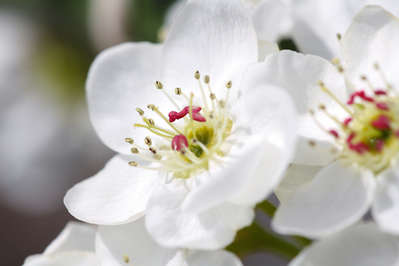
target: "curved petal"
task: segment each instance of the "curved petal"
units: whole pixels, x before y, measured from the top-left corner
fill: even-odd
[[[200,184],[191,190],[183,204],[183,210],[193,212],[200,212],[222,203],[227,200],[240,205],[253,206],[267,197],[277,185],[290,161],[295,147],[296,131],[295,113],[292,101],[284,91],[269,87],[247,82],[251,92],[243,94],[239,101],[233,108],[238,110],[236,122],[238,128],[247,129],[248,134],[237,137],[238,143],[233,146],[223,163],[219,167],[215,166],[198,178]]]
[[[225,203],[213,208],[197,214],[184,212],[181,207],[182,203],[187,195],[187,188],[178,182],[167,185],[160,185],[152,194],[147,207],[146,218],[146,226],[149,232],[159,244],[168,247],[184,247],[192,249],[218,249],[226,246],[233,241],[236,231],[250,224],[254,217],[254,212],[252,208],[244,207],[228,203]]]
[[[133,137],[142,140],[147,132],[143,129],[136,129],[133,124],[142,121],[136,111],[137,107],[143,108],[149,104],[156,104],[164,107],[168,102],[165,97],[160,91],[155,89],[154,83],[158,78],[160,66],[161,52],[161,46],[147,43],[127,43],[106,50],[99,55],[91,66],[86,86],[90,117],[96,132],[104,143],[115,151],[126,154],[130,154],[130,146],[125,143],[124,139],[127,137]]]
[[[62,253],[57,253],[50,256],[40,255],[36,255],[28,257],[22,266],[72,266],[70,265],[77,266],[100,266],[100,263],[94,253],[84,252],[60,252]]]
[[[110,266],[129,265],[130,262],[134,265],[159,266],[164,266],[174,257],[176,250],[162,247],[155,243],[147,232],[144,223],[144,218],[143,218],[132,223],[118,226],[100,226],[96,238],[96,251],[104,266]]]
[[[189,266],[202,266],[206,265],[219,266],[242,266],[242,264],[238,257],[232,253],[222,250],[218,251],[210,251],[198,252],[194,252],[187,256],[187,261]]]
[[[349,166],[345,166],[342,162],[338,161],[321,170],[314,179],[307,185],[300,188],[286,201],[281,204],[276,213],[272,224],[275,230],[283,234],[297,234],[313,238],[323,237],[336,232],[358,221],[367,211],[373,199],[374,193],[375,183],[373,175],[369,172],[365,172]]]
[[[128,164],[129,160],[121,156],[116,156],[107,163],[104,169],[94,176],[72,187],[67,193],[64,199],[65,206],[72,215],[78,219],[90,223],[107,225],[124,223],[142,216],[146,208],[147,201],[152,190],[158,180],[156,173],[151,171],[129,166]]]
[[[186,259],[186,252],[183,250],[179,250],[174,257],[170,260],[166,266],[189,266],[189,265]]]
[[[167,87],[181,87],[189,95],[187,90],[198,89],[198,81],[194,79],[194,71],[199,71],[210,76],[212,88],[218,95],[218,90],[225,90],[224,84],[230,80],[238,84],[232,75],[248,64],[257,61],[258,57],[257,37],[250,18],[249,11],[241,4],[240,0],[222,0],[216,2],[212,0],[190,0],[177,17],[169,35],[164,45],[163,56],[163,80]]]
[[[94,252],[95,227],[90,225],[74,222],[69,222],[63,230],[52,243],[48,246],[44,252],[47,255],[54,254],[58,252],[77,251],[83,251]]]
[[[282,88],[291,95],[299,115],[299,127],[298,156],[295,157],[294,161],[299,164],[322,165],[327,163],[335,157],[331,152],[333,137],[327,134],[319,128],[309,113],[309,109],[318,110],[320,104],[325,105],[328,111],[339,119],[344,119],[346,114],[344,110],[329,96],[321,90],[318,84],[322,80],[327,88],[342,102],[346,102],[346,92],[344,80],[335,68],[327,61],[319,57],[308,55],[304,55],[289,51],[281,51],[280,53],[269,56],[263,64],[258,64],[255,71],[251,71],[252,79],[255,84],[270,84]],[[336,128],[334,122],[321,113],[316,113],[316,117],[325,128]],[[309,145],[309,140],[316,144],[317,145]]]
[[[379,226],[384,230],[390,233],[399,234],[399,171],[397,166],[387,171],[382,173],[379,177],[376,193],[375,199],[373,203],[372,210],[373,216]]]
[[[391,14],[378,6],[367,6],[355,17],[352,24],[346,33],[342,41],[343,54],[346,64],[347,72],[352,82],[357,89],[365,86],[361,79],[361,75],[366,75],[375,88],[386,88],[385,79],[395,87],[399,85],[399,77],[397,74],[397,63],[399,59],[399,51],[397,48],[399,45],[399,20]],[[386,78],[382,78],[380,74],[374,68],[375,63],[379,64],[381,70]]]
[[[334,266],[338,265],[343,266],[373,266],[377,265],[392,266],[398,265],[399,259],[399,240],[393,236],[379,231],[378,227],[373,224],[364,224],[350,228],[318,242],[301,252],[301,254],[292,261],[288,266],[308,266],[313,265]]]
[[[277,42],[280,38],[290,33],[291,30],[294,23],[293,16],[291,16],[289,7],[282,1],[278,0],[263,0],[257,6],[253,14],[253,20],[256,31],[259,39],[265,41]]]
[[[275,193],[279,200],[283,202],[287,201],[295,192],[298,189],[302,186],[307,184],[313,180],[316,175],[321,169],[321,167],[317,166],[302,165],[292,164],[288,168],[282,181],[279,185],[275,190]]]

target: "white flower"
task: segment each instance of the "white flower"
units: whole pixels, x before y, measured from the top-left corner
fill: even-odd
[[[282,201],[273,221],[274,228],[281,233],[304,235],[313,238],[323,237],[346,227],[361,219],[371,206],[373,217],[384,230],[399,234],[399,170],[397,163],[399,148],[398,132],[399,128],[399,93],[397,89],[399,85],[397,70],[399,59],[399,20],[378,6],[368,6],[357,15],[341,42],[343,49],[343,62],[337,59],[333,60],[334,65],[319,57],[299,54],[287,51],[269,57],[264,64],[259,66],[259,82],[267,82],[282,87],[294,97],[300,118],[298,147],[294,162],[287,174],[289,179],[285,180],[277,191]]]
[[[333,235],[315,243],[300,253],[288,266],[314,266],[318,265],[327,266],[373,266],[378,265],[391,266],[395,266],[399,265],[399,238],[380,231],[378,227],[372,223],[368,223],[355,226]]]
[[[188,3],[175,22],[174,27],[163,46],[145,43],[125,44],[106,51],[97,58],[90,71],[87,86],[89,109],[93,124],[103,142],[121,154],[114,157],[101,172],[71,189],[65,197],[65,204],[72,215],[87,222],[108,225],[122,224],[137,219],[146,213],[146,224],[149,231],[160,244],[170,247],[186,247],[194,249],[216,249],[226,245],[232,241],[237,230],[250,224],[254,216],[253,208],[256,203],[263,200],[280,181],[281,175],[290,160],[296,137],[296,128],[294,107],[286,93],[254,79],[251,69],[244,73],[248,65],[258,61],[258,49],[256,37],[249,16],[238,0],[207,1],[193,0]]]
[[[378,4],[399,15],[399,6],[396,0],[306,0],[263,0],[256,7],[253,16],[253,18],[259,39],[274,42],[281,38],[292,37],[301,52],[313,54],[329,59],[338,54],[339,48],[339,44],[336,40],[336,35],[345,31],[350,24],[352,17],[366,5],[371,4]]]
[[[99,266],[100,264],[95,254],[95,227],[83,224],[71,222],[64,229],[60,234],[45,250],[42,254],[29,256],[24,262],[23,266]]]
[[[242,266],[240,260],[233,254],[226,251],[193,251],[181,249],[169,249],[158,245],[147,232],[144,223],[144,218],[133,223],[116,226],[100,226],[96,238],[96,248],[97,254],[100,259],[103,266],[135,265],[156,266],[202,266],[206,265],[219,266]]]

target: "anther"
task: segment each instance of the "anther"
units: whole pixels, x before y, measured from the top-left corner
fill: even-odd
[[[137,167],[138,165],[138,163],[134,161],[130,161],[128,164],[133,167]]]
[[[320,110],[326,110],[326,106],[324,104],[320,104],[319,107]]]
[[[139,114],[140,116],[144,115],[144,111],[140,108],[136,108],[136,110]]]
[[[125,142],[129,144],[134,144],[134,140],[131,138],[125,138]]]
[[[155,148],[151,147],[149,149],[153,154],[157,154],[157,152]]]
[[[339,41],[341,41],[342,37],[343,36],[339,33],[337,33],[336,36]]]
[[[156,109],[156,106],[152,104],[148,104],[150,105],[147,105],[147,108],[153,111]]]
[[[213,100],[215,100],[216,99],[216,95],[213,93],[210,94],[210,99]]]
[[[222,100],[219,101],[219,106],[222,108],[226,107],[225,106],[225,102]]]
[[[316,146],[316,142],[312,140],[311,140],[308,142],[309,146],[313,147]]]
[[[150,118],[149,120],[148,118],[148,122],[151,126],[155,126],[155,124],[154,120]]]
[[[145,137],[144,141],[146,145],[151,146],[152,145],[152,141],[150,137],[146,136],[148,137]]]
[[[209,84],[210,80],[210,79],[209,75],[205,75],[204,80],[205,84]]]
[[[200,78],[200,72],[197,70],[194,75],[195,79],[199,80]]]
[[[128,256],[124,256],[123,259],[125,263],[129,263],[130,262],[130,258]]]
[[[226,88],[230,89],[232,86],[232,81],[228,81],[226,84]]]
[[[155,84],[157,89],[163,89],[163,85],[160,81],[156,81]]]
[[[134,148],[131,148],[131,153],[135,154],[139,153],[139,151],[136,147],[132,147]]]
[[[175,89],[175,94],[177,95],[181,95],[182,93],[182,89],[178,87],[176,88]]]

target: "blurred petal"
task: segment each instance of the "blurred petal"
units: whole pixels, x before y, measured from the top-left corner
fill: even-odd
[[[291,266],[311,266],[315,265],[330,266],[374,266],[378,265],[391,266],[397,266],[399,261],[399,238],[381,232],[374,224],[362,224],[348,229],[317,242],[305,250],[288,265]]]
[[[202,266],[206,265],[213,266],[242,266],[242,264],[240,260],[232,253],[222,250],[220,251],[194,252],[187,257],[187,261],[189,266]]]
[[[397,74],[397,63],[399,60],[399,20],[391,14],[378,6],[368,6],[363,9],[354,19],[352,24],[346,33],[342,41],[343,56],[347,65],[347,72],[356,89],[363,87],[364,83],[361,79],[361,75],[367,75],[367,77],[376,88],[386,88],[384,81],[379,74],[374,68],[374,64],[378,63],[386,78],[394,87],[399,85],[399,77]]]
[[[136,129],[133,124],[141,121],[136,111],[137,107],[143,108],[149,104],[155,104],[164,106],[167,98],[160,92],[156,90],[154,84],[158,77],[160,67],[161,49],[160,45],[145,43],[128,43],[113,47],[101,53],[92,65],[88,76],[87,85],[87,98],[89,107],[90,117],[94,127],[102,141],[112,149],[118,152],[126,154],[130,154],[130,146],[125,143],[124,139],[127,137],[133,137],[140,140],[144,138],[147,131],[143,129]]]
[[[244,207],[228,203],[225,203],[213,208],[197,214],[182,211],[181,205],[188,193],[185,187],[180,184],[170,184],[168,185],[160,185],[153,193],[147,207],[146,220],[146,226],[149,232],[159,244],[169,247],[184,247],[192,249],[218,249],[226,246],[233,241],[236,231],[239,229],[249,225],[252,221],[254,216],[254,212],[252,208]]]
[[[376,193],[375,199],[373,203],[373,216],[379,226],[385,231],[396,234],[399,234],[399,170],[397,166],[396,167],[388,170],[382,173],[379,177]]]
[[[77,266],[100,266],[100,263],[96,257],[94,253],[82,252],[61,252],[51,256],[47,256],[35,255],[27,258],[23,265],[24,266],[72,266],[70,265]]]
[[[313,238],[323,237],[336,232],[357,222],[367,211],[373,199],[374,194],[375,182],[372,173],[362,171],[350,166],[345,166],[342,162],[338,161],[323,169],[316,176],[309,184],[299,188],[289,199],[281,204],[277,211],[273,220],[273,226],[278,233],[289,234],[297,234]]]
[[[298,165],[294,164],[288,168],[282,181],[279,185],[275,190],[276,195],[280,201],[287,201],[295,192],[300,187],[307,184],[313,180],[316,175],[322,168],[318,166]]]
[[[64,202],[69,212],[78,219],[90,223],[107,225],[125,223],[131,220],[141,217],[145,211],[147,201],[157,179],[157,174],[151,171],[129,166],[128,159],[121,156],[114,156],[107,164],[98,174],[76,185],[69,190],[64,198]]]
[[[177,250],[164,248],[153,241],[151,237],[148,233],[144,225],[144,218],[132,223],[118,226],[100,226],[97,234],[96,243],[96,250],[98,255],[102,262],[102,266],[110,266],[129,265],[126,261],[134,265],[157,266],[165,266],[174,256]]]
[[[299,137],[297,153],[295,160],[297,164],[324,165],[330,161],[336,156],[331,151],[333,138],[319,128],[309,113],[310,109],[317,110],[320,104],[324,104],[328,110],[340,119],[345,117],[345,114],[341,107],[330,97],[320,89],[318,84],[321,80],[337,98],[344,102],[346,101],[346,93],[344,80],[335,68],[327,61],[321,58],[314,56],[301,54],[289,51],[283,51],[277,54],[269,56],[264,63],[259,66],[259,74],[253,84],[270,84],[284,89],[293,99],[297,110],[299,114]],[[335,128],[334,122],[322,115],[316,118],[327,128]],[[316,145],[309,145],[309,140],[313,141]]]
[[[44,252],[47,255],[54,254],[58,252],[77,251],[83,251],[94,252],[95,227],[90,225],[74,222],[69,222],[63,230],[52,243],[48,246]]]
[[[212,88],[216,94],[225,91],[224,84],[231,79],[236,83],[232,77],[236,72],[249,63],[256,62],[258,57],[257,37],[250,18],[249,11],[245,9],[239,0],[223,0],[219,1],[207,0],[190,0],[179,14],[164,45],[163,70],[163,81],[165,81],[167,87],[180,87],[188,94],[187,90],[198,88],[198,81],[194,79],[194,72],[198,70],[204,75],[210,75]]]

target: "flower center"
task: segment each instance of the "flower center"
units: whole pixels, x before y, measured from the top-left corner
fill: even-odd
[[[213,92],[210,83],[210,77],[207,75],[201,80],[200,72],[196,71],[194,77],[198,82],[201,99],[196,99],[194,92],[187,96],[181,88],[176,88],[174,96],[170,95],[166,92],[162,83],[158,81],[155,84],[157,89],[161,91],[172,103],[177,108],[174,110],[169,110],[168,115],[164,115],[155,104],[150,104],[146,107],[158,116],[168,127],[163,127],[157,124],[154,119],[147,117],[142,109],[136,108],[143,122],[134,124],[135,128],[141,128],[146,130],[151,134],[144,139],[145,146],[138,145],[131,137],[124,140],[132,146],[131,152],[147,163],[128,162],[131,166],[167,172],[168,177],[187,179],[196,174],[209,169],[209,165],[210,161],[221,162],[223,157],[228,153],[230,146],[227,139],[232,133],[233,120],[229,111],[229,93],[233,83],[230,81],[226,83],[226,95],[223,100],[218,100],[216,96]],[[179,97],[183,97],[186,102],[185,107],[180,107],[174,97]],[[153,143],[152,137],[156,136],[159,142]],[[208,98],[206,95],[205,86],[208,92]],[[201,102],[200,106],[193,102]]]
[[[359,90],[352,93],[346,103],[340,102],[325,85],[322,81],[319,84],[322,90],[329,95],[348,113],[348,117],[341,121],[337,118],[329,113],[324,105],[319,105],[319,110],[325,114],[337,124],[338,128],[326,129],[316,120],[319,126],[336,140],[336,144],[341,150],[340,157],[358,165],[369,169],[377,174],[389,167],[392,161],[396,156],[399,151],[399,96],[395,95],[391,90],[391,85],[386,82],[386,88],[380,89],[375,89],[365,75],[360,78],[367,83],[369,88],[368,93],[364,90]],[[380,71],[378,64],[375,64],[375,70]],[[311,114],[315,119],[315,112],[311,110]]]

